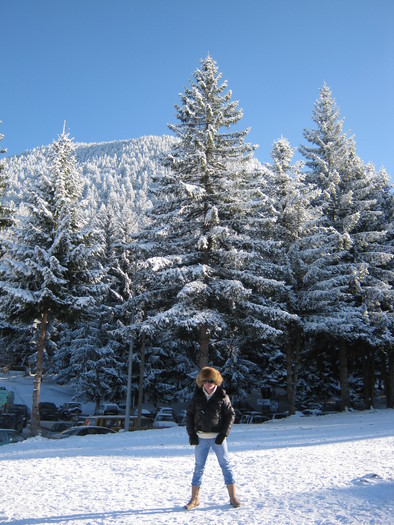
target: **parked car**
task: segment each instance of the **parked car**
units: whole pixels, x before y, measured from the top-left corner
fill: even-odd
[[[154,419],[154,417],[153,413],[149,410],[145,408],[141,408],[141,415],[149,419]],[[119,408],[119,415],[124,415],[126,414],[126,410],[127,404],[124,402],[120,402],[122,403],[117,403]],[[138,414],[138,408],[132,407],[130,407],[130,415],[134,415],[137,416]]]
[[[117,415],[120,413],[120,409],[118,405],[115,403],[106,403],[101,405],[100,405],[97,412],[98,415]]]
[[[108,416],[100,415],[90,416],[85,419],[84,424],[85,425],[101,426],[102,427],[110,428],[116,431],[124,430],[125,426],[125,415],[106,415]],[[129,431],[138,430],[138,420],[137,416],[130,416],[129,423]],[[144,417],[141,417],[141,423],[140,430],[152,429],[152,424],[150,420]]]
[[[119,414],[120,414],[124,415],[126,412],[127,404],[123,402],[119,403],[118,404],[119,410]],[[131,406],[130,411],[131,412],[133,410]]]
[[[241,414],[240,422],[241,424],[245,424],[254,423],[253,418],[256,418],[261,416],[261,413],[256,411],[247,411]],[[267,416],[267,420],[269,419]]]
[[[31,418],[31,412],[27,405],[23,404],[15,404],[6,412],[11,413],[16,413],[20,414],[23,420],[23,426],[26,427],[28,422]]]
[[[119,413],[119,406],[115,403],[105,403],[103,409],[103,414],[106,415],[118,415]]]
[[[72,422],[70,421],[60,421],[62,422],[57,422],[52,425],[46,436],[47,438],[54,439],[58,438],[59,434],[65,430],[66,430],[74,426]]]
[[[236,424],[240,423],[241,417],[242,417],[242,413],[239,409],[235,409],[235,418],[234,423]]]
[[[59,418],[67,421],[73,418],[82,414],[82,406],[80,403],[76,402],[67,402],[65,403],[59,407],[59,411],[58,412]]]
[[[185,426],[186,424],[186,418],[187,412],[186,410],[182,410],[177,414],[177,418],[176,420],[179,426]]]
[[[178,422],[178,426],[186,426],[186,416],[182,416],[182,417],[178,419],[177,424]]]
[[[250,416],[248,423],[251,424],[259,424],[264,423],[270,420],[271,419],[267,416],[260,414],[254,414]]]
[[[6,412],[8,408],[12,407],[14,403],[14,392],[12,391],[7,390],[5,387],[1,386],[0,389],[0,413]]]
[[[141,415],[147,419],[151,421],[153,421],[154,417],[153,413],[150,410],[142,408],[141,411]],[[137,408],[132,411],[132,415],[134,416],[138,416],[138,410]]]
[[[289,416],[289,412],[287,411],[284,412],[274,413],[272,417],[273,420],[282,419],[287,418]]]
[[[52,420],[57,421],[58,419],[58,409],[56,405],[54,403],[50,402],[39,402],[39,415],[41,420]]]
[[[312,416],[319,416],[324,415],[323,411],[317,408],[313,409],[306,409],[301,412],[302,415],[307,417]]]
[[[176,420],[176,415],[174,409],[173,409],[170,407],[159,407],[156,411],[155,416],[159,415],[171,415],[175,422]]]
[[[11,429],[0,429],[0,446],[8,444],[20,442],[25,440],[25,437],[21,434],[15,430]]]
[[[187,414],[187,410],[182,410],[178,412],[176,416],[176,420],[178,424],[185,424],[186,414]]]
[[[155,418],[153,422],[153,428],[158,429],[177,427],[178,425],[171,414],[159,413],[158,413]]]
[[[0,428],[3,429],[13,429],[20,433],[22,432],[24,427],[22,415],[18,413],[6,413],[4,414],[0,414]]]
[[[117,433],[113,429],[104,427],[92,426],[86,426],[79,426],[68,428],[70,429],[65,430],[56,436],[57,439],[62,439],[74,436],[78,436],[95,435],[100,434]]]

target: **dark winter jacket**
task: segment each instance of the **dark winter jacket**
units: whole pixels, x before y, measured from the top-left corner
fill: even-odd
[[[189,436],[198,432],[210,432],[228,435],[230,431],[235,417],[235,413],[229,397],[224,389],[218,386],[212,397],[208,401],[202,389],[203,388],[197,388],[187,410],[186,421],[186,429]]]

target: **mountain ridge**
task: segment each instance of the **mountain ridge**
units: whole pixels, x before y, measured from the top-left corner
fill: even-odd
[[[84,196],[95,195],[97,210],[102,203],[107,203],[109,193],[118,192],[124,201],[134,199],[136,194],[147,193],[149,189],[151,177],[163,171],[161,164],[161,159],[175,143],[176,139],[167,135],[161,136],[148,135],[137,138],[95,143],[80,143],[74,142],[76,158],[84,185]],[[16,206],[20,205],[23,201],[31,181],[42,173],[47,173],[50,169],[49,159],[52,145],[45,145],[4,159],[4,164],[9,182],[9,191],[8,198],[13,201]]]

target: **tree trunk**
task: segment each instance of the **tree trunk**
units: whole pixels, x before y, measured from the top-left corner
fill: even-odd
[[[346,341],[341,341],[339,345],[339,376],[341,392],[341,408],[343,412],[348,408],[350,408],[350,392],[348,378],[348,363]]]
[[[370,365],[369,370],[369,386],[370,390],[369,394],[371,405],[371,407],[373,407],[375,403],[375,395],[376,373],[376,354],[375,349],[371,348],[369,352]]]
[[[198,363],[200,369],[205,366],[209,365],[209,336],[207,326],[205,323],[204,325],[200,327],[200,347]]]
[[[369,409],[373,407],[374,403],[375,377],[375,355],[373,350],[366,345],[364,345],[363,362],[363,368],[364,390],[364,396],[366,408]]]
[[[301,337],[299,329],[297,329],[296,334],[295,341],[293,342],[290,340],[287,345],[286,350],[287,376],[287,391],[288,409],[290,415],[294,415],[296,410],[295,404],[296,404],[297,387],[298,379],[299,361],[301,341]]]
[[[96,366],[95,371],[95,389],[96,393],[95,398],[95,409],[94,413],[97,414],[99,413],[99,409],[101,402],[101,398],[99,394],[98,394],[100,382],[99,371]]]
[[[141,345],[141,358],[140,365],[139,386],[138,390],[137,419],[137,428],[140,429],[141,427],[142,405],[143,393],[143,384],[145,364],[145,358],[146,338],[146,334],[142,332]],[[143,320],[146,320],[147,314],[147,308],[145,304],[144,311]]]
[[[387,408],[394,408],[394,349],[390,347],[388,349],[388,363],[387,386],[386,391],[387,393]]]
[[[31,432],[32,436],[36,436],[40,430],[40,424],[39,405],[40,391],[42,379],[42,371],[43,357],[46,335],[48,320],[48,313],[46,310],[42,315],[40,335],[39,345],[37,350],[36,371],[35,379],[33,385],[33,400],[32,407],[31,428]]]
[[[209,341],[208,326],[206,323],[200,327],[200,333],[199,342],[200,346],[198,360],[199,369],[203,368],[209,364]],[[207,226],[203,226],[203,234],[208,236],[208,247],[203,250],[202,254],[202,264],[209,266],[211,243],[212,240],[208,234],[208,230]],[[208,183],[209,185],[209,178],[207,173],[203,182],[208,194],[210,193]],[[204,216],[206,216],[208,209],[208,205],[206,201],[204,204]],[[208,308],[209,306],[209,300],[206,296],[205,303],[205,307]],[[204,281],[207,285],[207,277],[204,277]]]

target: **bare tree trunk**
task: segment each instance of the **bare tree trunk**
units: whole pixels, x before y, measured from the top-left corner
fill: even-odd
[[[99,413],[101,398],[99,394],[98,393],[98,386],[100,383],[99,372],[96,367],[95,372],[95,377],[96,381],[95,386],[96,395],[94,400],[95,402],[94,409],[94,413],[97,414]]]
[[[369,372],[369,385],[370,391],[369,395],[370,397],[371,407],[373,407],[375,403],[375,394],[376,372],[376,353],[375,349],[371,348],[369,352],[370,363]]]
[[[339,345],[339,376],[341,392],[341,407],[343,412],[348,408],[350,408],[350,392],[348,378],[348,362],[346,342],[342,340]]]
[[[394,349],[390,347],[388,349],[388,365],[387,384],[386,388],[387,396],[387,408],[394,408]]]
[[[373,350],[366,345],[364,345],[363,360],[363,368],[364,390],[364,396],[366,408],[368,409],[372,408],[374,404],[375,378],[375,354]]]
[[[209,365],[209,336],[207,326],[206,324],[200,327],[200,344],[199,361],[198,359],[199,367],[200,369],[205,366]]]
[[[137,428],[140,429],[141,427],[142,403],[143,393],[143,383],[145,368],[145,358],[146,338],[146,334],[142,332],[141,351],[140,373],[139,378],[138,398],[137,411]],[[144,311],[143,320],[146,320],[147,314],[147,308],[145,304]]]
[[[208,326],[206,323],[200,327],[200,333],[199,342],[200,346],[198,360],[199,369],[203,368],[209,364],[209,341]],[[202,263],[205,265],[209,265],[210,253],[212,246],[212,240],[208,235],[208,247],[203,251],[202,256]],[[211,193],[210,187],[210,183],[208,173],[206,173],[203,183],[207,191],[207,193]],[[208,206],[206,201],[204,204],[204,215],[205,217],[208,211]],[[207,297],[205,306],[208,307],[209,300]],[[205,234],[207,234],[206,228],[204,225],[203,232]],[[206,278],[203,279],[206,281]]]
[[[33,398],[32,409],[31,428],[31,432],[32,436],[36,436],[40,430],[40,424],[39,405],[40,391],[42,379],[42,373],[43,357],[46,335],[48,320],[48,313],[46,310],[42,315],[40,335],[39,345],[37,350],[36,371],[35,379],[33,385]]]
[[[301,338],[299,329],[297,329],[296,334],[295,341],[289,341],[286,348],[287,377],[287,395],[289,414],[294,415],[296,410],[295,409],[297,390],[299,363],[300,350],[301,342]]]

